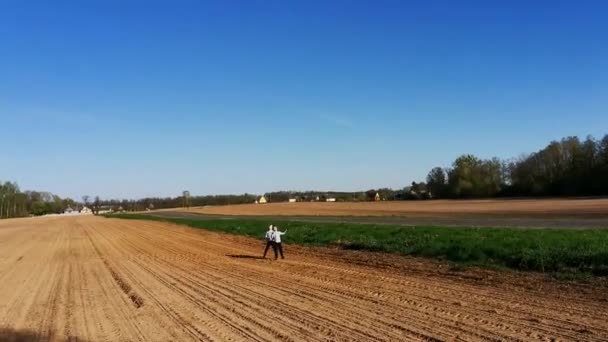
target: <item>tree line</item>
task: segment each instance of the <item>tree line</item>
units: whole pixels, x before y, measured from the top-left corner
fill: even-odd
[[[140,211],[156,209],[173,208],[188,206],[222,205],[237,204],[253,203],[258,197],[252,194],[241,194],[239,195],[217,195],[195,196],[190,197],[186,200],[183,196],[169,197],[151,197],[134,200],[118,200],[114,199],[110,200],[101,200],[97,197],[91,205],[94,212],[98,210],[129,211]]]
[[[64,199],[58,196],[48,192],[28,191],[21,191],[17,183],[13,182],[0,182],[0,219],[4,218],[21,217],[32,215],[41,215],[57,213],[62,213],[67,207],[77,205],[74,201],[68,198]]]
[[[483,159],[468,153],[457,157],[450,167],[435,167],[429,171],[425,182],[414,182],[401,189],[384,188],[355,192],[309,191],[283,191],[269,192],[264,195],[268,202],[285,202],[292,198],[301,201],[324,201],[330,197],[338,201],[410,200],[440,198],[450,198],[455,199],[476,198],[546,196],[608,196],[608,134],[600,139],[589,136],[583,141],[574,136],[551,142],[544,148],[536,152],[513,159],[502,160],[498,158]],[[196,196],[189,199],[193,206],[252,203],[258,198],[254,195],[244,194],[242,195]],[[183,201],[181,197],[159,199],[151,198],[127,203],[123,208],[136,208],[133,210],[143,210],[147,208],[164,208],[179,207]]]
[[[475,198],[545,196],[608,196],[608,134],[601,139],[597,139],[591,136],[582,141],[575,135],[551,142],[544,148],[536,152],[505,161],[498,158],[483,159],[470,154],[461,155],[448,167],[435,167],[429,171],[425,182],[412,182],[409,186],[395,190],[389,188],[373,189],[363,192],[281,192],[269,193],[267,197],[268,201],[285,201],[289,198],[300,198],[306,201],[318,197],[322,200],[330,196],[339,201],[371,201],[377,199],[376,193],[381,200],[402,200],[444,198]]]
[[[448,167],[436,167],[430,170],[426,178],[426,182],[413,182],[408,186],[396,190],[385,188],[354,192],[312,191],[283,191],[269,192],[264,195],[268,202],[285,202],[292,198],[301,201],[324,201],[330,198],[340,201],[403,200],[441,198],[475,198],[543,196],[608,196],[608,134],[600,139],[589,136],[583,141],[574,136],[551,142],[544,148],[536,152],[513,159],[503,160],[498,158],[484,159],[468,154],[460,156]],[[64,212],[68,208],[77,209],[88,205],[96,214],[102,210],[125,211],[137,211],[188,206],[220,205],[254,203],[259,197],[252,194],[193,196],[159,197],[134,200],[102,200],[98,197],[89,202],[89,196],[83,196],[81,203],[46,192],[28,191],[22,192],[15,182],[0,182],[0,218],[18,217],[32,215],[40,215]]]
[[[589,135],[583,142],[576,136],[563,138],[559,141],[553,141],[539,151],[510,160],[490,159],[481,159],[471,155],[464,155],[457,158],[449,168],[435,167],[429,173],[426,180],[426,185],[434,197],[453,198],[482,198],[508,196],[608,196],[608,134],[599,140]]]

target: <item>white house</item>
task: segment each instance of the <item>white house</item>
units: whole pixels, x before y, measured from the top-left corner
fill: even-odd
[[[93,213],[92,210],[85,206],[86,207],[84,207],[80,210],[80,214],[91,214]]]
[[[75,213],[74,212],[74,211],[71,207],[67,207],[64,212],[64,214],[68,214],[67,215]]]
[[[327,197],[326,202],[336,202],[336,198],[328,198]]]
[[[296,198],[291,198],[287,201],[290,203],[294,203],[297,202]]]
[[[255,203],[258,204],[266,204],[267,202],[267,200],[263,194]]]

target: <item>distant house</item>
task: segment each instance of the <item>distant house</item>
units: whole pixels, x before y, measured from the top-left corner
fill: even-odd
[[[290,203],[294,203],[297,202],[297,199],[295,198],[291,198],[287,201]]]
[[[85,206],[86,207],[84,207],[80,210],[80,214],[91,214],[93,213],[91,209]]]
[[[74,211],[71,207],[67,207],[64,212],[64,214],[73,214],[74,212]]]
[[[365,192],[365,199],[368,201],[379,201],[382,199],[378,191],[372,189]]]
[[[328,198],[327,197],[326,202],[336,202],[336,198]]]
[[[267,200],[264,195],[260,196],[255,202],[255,204],[266,204],[267,202]]]

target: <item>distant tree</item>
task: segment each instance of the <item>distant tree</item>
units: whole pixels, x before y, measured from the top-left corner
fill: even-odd
[[[285,191],[277,191],[275,192],[270,192],[265,194],[265,196],[268,202],[287,202],[292,196],[296,197],[295,196],[293,192]]]
[[[497,158],[493,158],[489,160],[483,160],[482,162],[480,175],[481,179],[477,182],[479,187],[478,192],[478,197],[494,197],[500,192],[504,185],[503,167],[503,163]]]
[[[189,208],[191,205],[191,196],[189,191],[186,190],[182,192],[182,207],[187,208]]]
[[[0,182],[0,218],[18,217],[30,215],[40,215],[60,212],[63,201],[60,197],[47,192],[41,192],[31,191],[21,192],[17,183],[7,182],[4,183]]]
[[[596,194],[608,194],[608,134],[606,134],[601,141],[598,142],[597,155],[597,161],[596,165],[593,179],[597,182],[597,190]]]
[[[446,173],[442,167],[436,167],[431,170],[427,176],[426,180],[428,187],[429,191],[431,192],[433,197],[445,197],[447,194],[447,178]]]
[[[366,196],[366,200],[369,201],[375,201],[375,197],[377,192],[375,189],[371,189],[365,192]]]
[[[83,204],[86,208],[88,205],[90,197],[87,195],[83,195],[82,198]]]
[[[500,193],[503,188],[506,184],[507,177],[505,175],[504,163],[497,158],[487,160],[483,160],[471,155],[462,155],[455,160],[451,169],[447,171],[448,181],[447,179],[448,186],[446,192],[451,196],[458,198],[493,197]]]
[[[353,194],[353,200],[356,201],[364,201],[366,200],[366,196],[365,192],[357,192]]]
[[[395,191],[389,188],[381,188],[377,190],[377,192],[379,195],[381,200],[393,200],[396,198],[395,193]]]
[[[67,198],[63,199],[62,207],[64,210],[68,208],[70,208],[74,209],[75,207],[75,201],[70,198]]]
[[[96,215],[98,215],[100,208],[102,203],[99,197],[100,196],[95,196],[95,198],[93,204],[93,213]]]

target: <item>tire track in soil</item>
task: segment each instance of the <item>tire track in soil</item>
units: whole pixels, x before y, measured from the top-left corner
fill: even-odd
[[[146,293],[151,300],[154,301],[161,310],[164,316],[170,317],[173,322],[191,337],[197,340],[213,340],[204,333],[196,328],[192,325],[180,315],[180,313],[174,310],[168,305],[162,303],[156,295],[151,291],[145,287],[142,287],[143,293]],[[172,338],[179,340],[179,336],[172,334]],[[127,270],[124,271],[132,276],[134,276]],[[95,252],[99,254],[98,250]],[[123,259],[120,256],[119,259]]]
[[[144,303],[143,299],[134,291],[132,289],[131,285],[123,279],[110,263],[107,258],[103,256],[93,241],[88,233],[86,233],[88,238],[92,245],[98,256],[102,261],[105,266],[118,286],[122,291],[131,301],[136,308],[140,308]]]
[[[142,330],[134,319],[133,314],[129,311],[133,308],[138,309],[143,306],[143,300],[120,275],[113,267],[105,256],[101,253],[92,239],[88,231],[84,229],[84,234],[88,239],[89,243],[92,247],[95,254],[102,263],[106,272],[110,274],[110,277],[118,289],[124,296],[117,296],[109,292],[110,287],[100,287],[105,296],[111,303],[110,308],[115,308],[111,314],[114,315],[119,314],[120,320],[113,319],[107,321],[117,321],[121,323],[121,326],[114,326],[113,334],[118,334],[118,339],[123,339],[131,341],[146,341]],[[123,305],[130,301],[133,307],[126,307]],[[122,337],[123,332],[128,332],[128,338]],[[100,280],[100,274],[96,271],[95,277]],[[110,315],[110,310],[108,310],[106,315]]]

